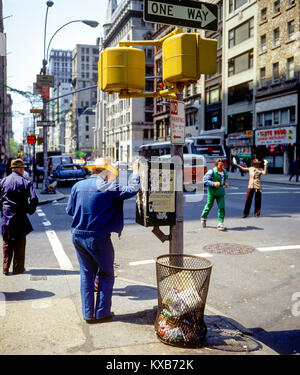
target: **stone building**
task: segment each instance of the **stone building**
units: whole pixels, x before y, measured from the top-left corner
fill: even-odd
[[[291,161],[300,153],[299,137],[300,69],[300,5],[298,0],[278,0],[274,1],[260,0],[257,3],[257,28],[256,87],[255,110],[256,115],[254,127],[255,131],[255,149],[257,156],[265,156],[269,163],[269,171],[288,174]]]

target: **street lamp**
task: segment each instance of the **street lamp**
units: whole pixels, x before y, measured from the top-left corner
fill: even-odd
[[[86,24],[91,27],[96,27],[100,24],[96,21],[90,20],[75,20],[68,22],[62,26],[58,29],[56,31],[52,36],[48,44],[47,51],[46,55],[46,31],[47,27],[48,9],[54,5],[54,1],[47,1],[46,3],[47,7],[46,11],[44,31],[44,56],[42,64],[41,74],[46,75],[46,69],[48,61],[48,53],[51,42],[56,34],[63,28],[71,23],[78,22],[82,22]],[[47,127],[43,125],[43,146],[44,168],[43,191],[44,194],[48,193],[48,187],[49,183],[48,178],[48,173],[47,140]],[[42,120],[46,122],[47,104],[47,99],[43,97],[43,105]]]

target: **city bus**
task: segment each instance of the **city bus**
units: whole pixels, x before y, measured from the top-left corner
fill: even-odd
[[[188,137],[187,141],[190,146],[189,146],[192,153],[197,155],[201,155],[205,157],[208,169],[212,169],[215,165],[215,159],[221,158],[224,164],[224,168],[227,169],[227,160],[226,153],[224,147],[222,138],[217,136],[197,136],[193,137]]]

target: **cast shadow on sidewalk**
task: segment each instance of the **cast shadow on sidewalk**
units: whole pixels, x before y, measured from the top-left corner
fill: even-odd
[[[293,330],[279,331],[272,331],[268,332],[258,327],[250,329],[253,331],[253,336],[261,342],[262,342],[269,347],[281,355],[291,355],[300,354],[300,329]]]
[[[74,275],[79,275],[81,271],[77,270],[70,270],[56,269],[52,268],[44,269],[40,268],[42,269],[26,269],[26,272],[25,270],[24,274],[28,274],[34,276],[55,276]]]
[[[47,291],[43,291],[30,288],[21,291],[15,292],[4,292],[6,301],[17,301],[30,300],[34,300],[51,297],[55,295],[54,293]]]
[[[244,227],[240,226],[242,227],[230,227],[232,228],[228,227],[227,230],[230,231],[240,231],[257,230],[264,230],[264,228],[262,228],[254,226],[242,226]]]
[[[156,288],[147,286],[139,285],[129,285],[124,288],[114,288],[113,291],[113,295],[123,297],[128,297],[129,300],[137,301],[140,300],[157,300],[157,292]]]

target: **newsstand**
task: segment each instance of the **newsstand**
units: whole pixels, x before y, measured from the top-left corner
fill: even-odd
[[[204,320],[204,312],[212,267],[212,263],[207,259],[199,256],[179,254],[167,254],[156,257],[156,267],[158,302],[158,309],[155,324],[155,330],[158,337],[163,343],[176,346],[189,347],[196,347],[202,346],[207,332],[207,327]]]

